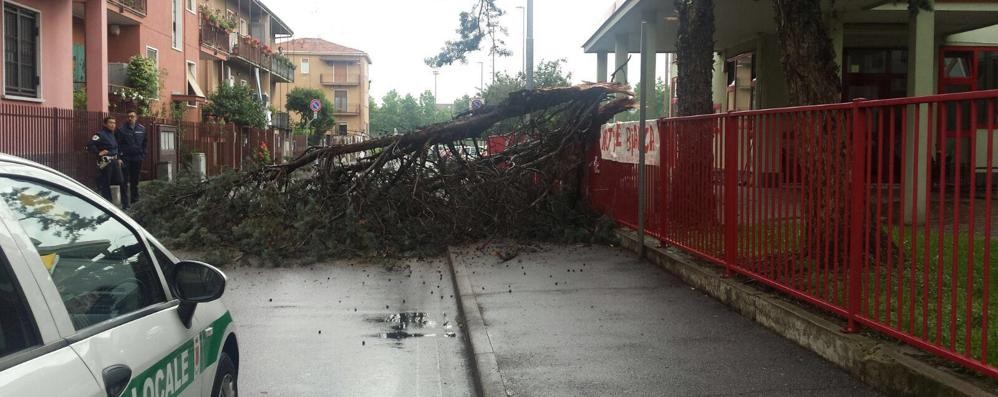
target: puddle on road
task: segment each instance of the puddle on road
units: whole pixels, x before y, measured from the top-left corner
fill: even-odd
[[[428,317],[425,312],[401,312],[397,313],[391,313],[386,315],[366,318],[366,321],[372,323],[383,324],[386,331],[378,334],[368,335],[371,337],[395,341],[395,347],[400,348],[403,341],[410,338],[434,337],[438,334],[425,332],[437,330],[437,323]],[[442,327],[446,332],[443,334],[449,337],[454,337],[455,333],[450,330],[453,328],[449,321],[445,321]]]

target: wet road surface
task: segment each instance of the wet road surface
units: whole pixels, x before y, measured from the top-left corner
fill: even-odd
[[[470,396],[473,389],[461,331],[454,322],[457,312],[449,269],[444,260],[412,261],[395,263],[392,270],[388,265],[345,261],[312,266],[283,269],[240,267],[225,269],[229,283],[223,299],[236,321],[240,354],[239,392],[246,396]]]
[[[542,247],[513,256],[502,247],[491,246],[484,249],[465,247],[455,259],[458,277],[467,276],[481,312],[505,389],[515,396],[871,396],[878,395],[839,368],[740,315],[650,263],[638,260],[632,252],[607,247]]]

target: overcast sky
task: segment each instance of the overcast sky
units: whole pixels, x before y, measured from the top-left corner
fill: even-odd
[[[263,0],[267,5],[294,30],[296,37],[317,37],[367,52],[373,61],[370,70],[372,95],[377,101],[391,89],[415,95],[425,90],[434,90],[434,76],[423,60],[437,53],[447,39],[457,38],[458,14],[470,8],[476,0]],[[565,58],[574,82],[595,80],[596,56],[582,52],[582,45],[608,16],[614,0],[535,0],[535,56],[535,61]],[[449,103],[465,94],[473,94],[479,85],[481,67],[477,62],[484,61],[484,78],[487,85],[491,78],[492,60],[484,51],[470,55],[468,64],[442,67],[438,80],[438,102]],[[510,30],[505,42],[514,53],[512,57],[496,58],[495,67],[498,71],[519,72],[523,61],[522,41],[523,15],[518,6],[525,6],[526,0],[497,0],[498,5],[508,12],[502,23]],[[630,65],[638,65],[636,53]],[[628,72],[636,75],[636,70]]]

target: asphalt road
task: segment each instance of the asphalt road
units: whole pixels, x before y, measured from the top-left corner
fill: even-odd
[[[453,322],[457,312],[449,269],[443,260],[413,261],[395,264],[391,270],[387,265],[347,261],[284,269],[238,267],[225,269],[229,283],[223,299],[236,321],[241,357],[239,386],[242,396],[471,396],[473,388],[461,331]]]
[[[469,278],[471,291],[462,291],[462,297],[473,293],[485,324],[488,345],[474,348],[493,352],[503,388],[513,396],[876,396],[874,392],[836,366],[742,316],[630,252],[607,247],[547,246],[512,253],[504,246],[491,246],[481,250],[475,246],[458,250],[454,260],[459,276]]]

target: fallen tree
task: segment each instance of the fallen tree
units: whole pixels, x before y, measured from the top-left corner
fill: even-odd
[[[612,84],[587,84],[578,86],[514,92],[503,102],[460,115],[448,122],[431,125],[410,133],[347,145],[313,147],[285,164],[260,166],[240,172],[228,172],[204,181],[189,178],[152,184],[133,210],[133,216],[159,236],[171,236],[171,244],[195,249],[218,248],[235,250],[269,258],[317,258],[348,255],[436,253],[449,245],[494,237],[571,241],[591,241],[609,235],[609,223],[602,223],[580,203],[586,150],[597,141],[600,126],[617,114],[635,106],[628,87]],[[488,136],[501,136],[509,144],[498,153],[488,153],[483,142]]]

